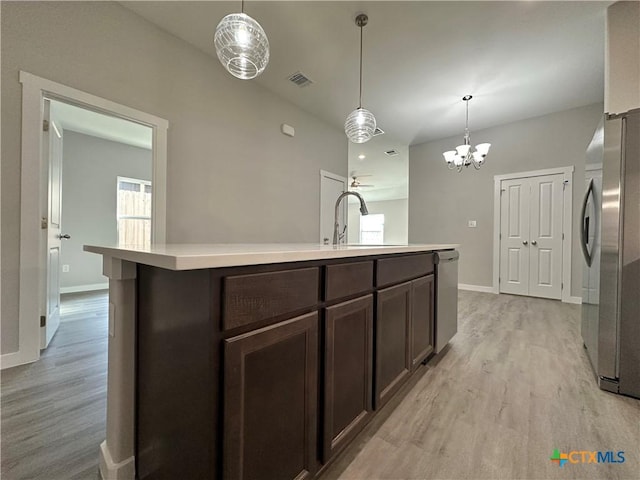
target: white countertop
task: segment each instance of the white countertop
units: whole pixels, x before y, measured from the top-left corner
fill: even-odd
[[[83,250],[106,256],[143,264],[174,270],[184,270],[280,263],[363,256],[421,252],[453,249],[458,248],[459,244],[367,245],[342,245],[338,246],[313,244],[160,244],[149,247],[133,246],[103,246],[85,245]]]

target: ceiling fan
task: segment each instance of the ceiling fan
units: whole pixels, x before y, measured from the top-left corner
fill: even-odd
[[[370,174],[358,175],[352,174],[351,178],[353,180],[350,185],[350,188],[354,189],[359,188],[366,188],[373,187],[376,185],[368,184],[362,184],[359,180],[359,178],[368,177],[373,176]]]

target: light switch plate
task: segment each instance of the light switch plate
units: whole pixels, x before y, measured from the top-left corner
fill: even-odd
[[[476,221],[474,220],[469,220],[468,223],[468,227],[472,228],[476,228],[477,226]]]
[[[70,268],[68,264],[64,264],[63,266],[62,264],[62,272],[64,273],[68,273],[70,270]]]

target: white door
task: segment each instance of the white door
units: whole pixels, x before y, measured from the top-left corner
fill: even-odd
[[[556,174],[534,177],[530,179],[530,231],[529,246],[530,256],[529,279],[529,295],[553,299],[560,299],[562,292],[562,238],[563,216],[563,174]]]
[[[529,194],[530,187],[528,179],[513,179],[501,181],[500,204],[500,283],[500,292],[505,293],[527,295],[529,291]]]
[[[341,193],[346,192],[348,183],[346,178],[322,170],[320,173],[320,244],[332,244],[334,226],[335,203]],[[345,233],[340,243],[347,243],[347,232],[346,228],[347,208],[347,199],[344,199],[340,207],[338,214],[338,221],[340,226],[339,234]]]
[[[505,180],[501,180],[500,205],[500,292],[554,299],[562,299],[562,276],[563,260],[562,256],[564,195],[563,188],[563,173]]]
[[[43,315],[45,319],[41,319],[41,348],[46,348],[49,344],[59,326],[60,320],[60,274],[61,270],[60,259],[61,242],[62,172],[62,129],[51,108],[49,100],[45,100],[43,135],[43,144],[44,164],[48,166],[48,189],[47,204],[44,209],[46,216],[43,220],[43,228],[46,223],[46,262],[47,268],[45,281]]]

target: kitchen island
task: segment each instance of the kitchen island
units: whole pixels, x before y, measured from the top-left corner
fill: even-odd
[[[434,251],[455,249],[457,245],[353,246],[326,246],[305,244],[235,245],[160,245],[149,248],[129,248],[86,246],[84,250],[103,255],[104,274],[109,277],[109,361],[107,403],[107,437],[101,446],[100,467],[103,478],[152,479],[166,478],[297,479],[318,477],[434,351]]]

